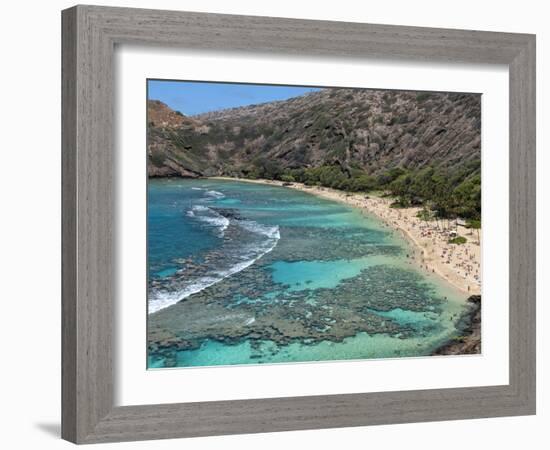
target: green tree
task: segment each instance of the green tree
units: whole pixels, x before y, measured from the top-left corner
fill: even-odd
[[[281,181],[286,182],[294,182],[296,181],[293,175],[286,173],[288,174],[285,174],[281,175]]]
[[[481,228],[481,220],[474,219],[470,219],[467,223],[466,227],[477,230],[476,231],[477,237],[477,242],[479,245],[480,241],[480,238],[479,231]]]

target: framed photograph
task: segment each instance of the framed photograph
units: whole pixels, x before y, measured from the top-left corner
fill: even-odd
[[[533,35],[86,6],[63,10],[63,331],[62,436],[77,444],[535,414],[535,39]]]

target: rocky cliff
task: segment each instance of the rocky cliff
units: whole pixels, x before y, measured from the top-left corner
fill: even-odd
[[[372,176],[394,167],[415,170],[429,166],[452,170],[467,163],[478,171],[480,158],[481,96],[476,94],[438,93],[332,88],[281,101],[224,110],[187,118],[159,101],[153,100],[148,101],[148,176],[176,176],[191,177],[221,175],[240,176],[253,176],[260,168],[271,167],[275,170],[283,170],[337,165],[346,170],[361,170]]]

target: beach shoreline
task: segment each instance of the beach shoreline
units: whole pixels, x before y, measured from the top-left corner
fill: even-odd
[[[320,186],[307,186],[301,183],[294,182],[290,183],[276,180],[249,179],[226,177],[208,177],[212,179],[243,182],[286,187],[315,195],[322,198],[339,202],[359,209],[364,213],[373,215],[394,231],[399,232],[412,246],[413,250],[409,257],[421,270],[434,274],[468,297],[481,294],[481,230],[479,230],[479,242],[477,233],[460,225],[441,224],[437,221],[424,221],[417,217],[417,213],[422,209],[418,207],[402,208],[390,208],[393,199],[362,193],[350,193]],[[449,232],[451,228],[456,230],[458,235],[466,237],[468,242],[462,244],[452,244],[448,242],[450,236]]]

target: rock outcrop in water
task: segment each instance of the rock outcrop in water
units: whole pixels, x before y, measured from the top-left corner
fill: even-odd
[[[191,117],[187,117],[156,100],[148,100],[148,174],[152,177],[176,176],[189,177],[222,175],[247,176],[259,167],[263,169],[275,166],[281,169],[307,168],[338,165],[344,170],[361,169],[370,175],[377,174],[389,167],[420,169],[428,165],[445,169],[458,167],[479,159],[480,149],[480,95],[449,93],[428,93],[358,89],[332,88],[281,101],[224,110]]]
[[[457,328],[462,331],[462,334],[439,348],[432,354],[437,355],[452,355],[477,354],[481,353],[481,295],[473,295],[468,298],[469,309],[462,314],[458,323]]]

